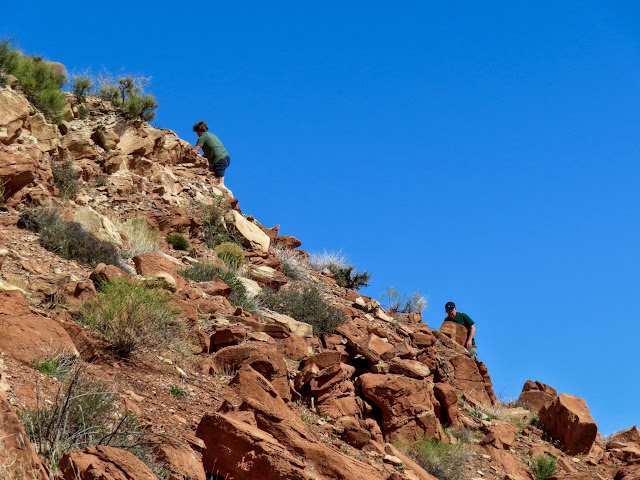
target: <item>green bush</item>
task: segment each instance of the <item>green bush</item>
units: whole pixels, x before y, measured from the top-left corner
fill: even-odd
[[[39,361],[34,359],[31,363],[31,366],[35,369],[44,374],[56,377],[61,376],[65,376],[73,366],[76,358],[64,355],[56,355]]]
[[[87,117],[89,114],[89,110],[85,107],[81,105],[81,106],[78,107],[78,114],[79,118],[83,119]]]
[[[423,295],[418,291],[417,291],[410,295],[400,292],[394,287],[388,287],[382,295],[381,298],[381,306],[387,311],[391,313],[409,313],[423,311],[427,306],[427,301]]]
[[[223,197],[214,197],[212,204],[197,204],[203,226],[203,234],[205,242],[209,248],[214,248],[218,245],[227,242],[237,243],[241,247],[242,241],[235,234],[228,230],[224,217],[224,209],[222,205]]]
[[[464,479],[464,470],[468,463],[470,452],[463,444],[452,444],[444,443],[432,438],[423,437],[411,447],[410,453],[425,470],[436,477],[440,480],[460,480]]]
[[[83,102],[88,94],[89,94],[93,87],[93,83],[89,76],[83,75],[78,75],[73,79],[72,86],[72,90],[79,102]]]
[[[188,393],[185,389],[181,387],[176,385],[172,385],[169,390],[169,393],[176,398],[176,399],[181,400],[187,397]]]
[[[166,238],[167,243],[171,245],[175,250],[181,250],[185,251],[188,250],[190,246],[188,241],[181,235],[177,234],[173,234],[171,235],[167,235]]]
[[[119,405],[120,396],[112,391],[102,382],[85,374],[79,367],[69,377],[61,386],[52,405],[40,409],[19,411],[18,415],[37,453],[48,461],[50,468],[55,469],[62,455],[67,452],[95,445],[111,445],[129,451],[143,460],[149,461],[151,453],[149,438],[150,433],[145,430],[135,416]],[[38,399],[38,404],[43,404],[42,399]]]
[[[122,102],[120,99],[120,92],[117,86],[108,84],[104,84],[100,86],[99,95],[106,100],[111,101],[114,106],[117,107],[121,106]]]
[[[335,275],[335,279],[338,285],[348,289],[358,290],[363,287],[369,286],[368,281],[370,280],[371,274],[365,271],[361,273],[356,271],[355,274],[353,271],[355,267],[351,265],[345,267],[341,267],[336,265],[329,265],[329,270]]]
[[[120,279],[115,279],[110,282],[101,284],[97,301],[87,304],[84,320],[87,325],[103,334],[112,346],[117,356],[128,357],[139,351],[173,347],[183,334],[183,325],[177,318],[177,311],[170,305],[171,297],[167,292],[158,288],[149,287],[139,283]]]
[[[198,282],[206,282],[218,277],[228,285],[232,292],[228,299],[231,304],[235,306],[239,306],[247,310],[254,311],[257,306],[248,298],[246,288],[235,273],[226,270],[222,267],[211,262],[203,261],[187,269],[180,271],[179,274],[185,277]]]
[[[159,106],[153,96],[149,94],[143,95],[134,94],[127,97],[122,104],[122,110],[125,115],[126,116],[133,119],[139,119],[145,121],[151,121],[155,116],[156,111]]]
[[[214,251],[220,259],[224,261],[229,268],[236,270],[245,263],[244,251],[238,244],[231,242],[224,242],[215,247]]]
[[[277,293],[270,289],[264,289],[259,297],[265,307],[275,311],[289,316],[299,321],[312,325],[315,334],[319,336],[326,334],[333,333],[337,327],[347,319],[343,312],[338,308],[328,305],[321,297],[318,291],[312,287],[307,287],[301,290],[291,288],[282,290]]]
[[[80,187],[73,162],[70,160],[63,160],[61,161],[56,161],[52,163],[52,171],[54,183],[60,192],[60,197],[64,200],[74,199],[80,189]]]
[[[1,41],[0,46],[0,70],[4,75],[11,74],[17,78],[18,84],[30,102],[46,114],[57,119],[62,113],[66,105],[66,99],[60,88],[67,82],[66,77],[54,69],[39,57],[26,56],[11,46],[10,41]]]
[[[86,230],[77,222],[64,221],[55,210],[48,208],[35,209],[23,211],[20,216],[18,226],[32,231],[40,235],[39,242],[46,249],[64,258],[81,262],[93,266],[102,263],[118,265],[120,258],[117,247],[112,243],[98,238]]]
[[[546,480],[553,475],[554,475],[557,469],[557,459],[548,455],[541,455],[531,458],[530,465],[531,469],[535,476],[537,480]]]

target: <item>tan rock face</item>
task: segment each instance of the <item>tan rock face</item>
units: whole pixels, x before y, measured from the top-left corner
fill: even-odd
[[[245,246],[265,252],[269,251],[270,240],[267,234],[263,232],[260,228],[249,221],[240,213],[234,210],[232,213],[235,227],[238,232],[244,240]]]
[[[66,480],[75,480],[79,478],[86,480],[157,480],[156,476],[144,463],[129,452],[116,448],[104,446],[90,447],[65,454],[60,461],[60,468]]]
[[[24,97],[4,89],[0,89],[0,143],[9,144],[13,142],[20,134],[21,129],[29,114],[30,106],[28,101]]]
[[[597,427],[590,413],[585,401],[575,396],[561,393],[556,399],[540,411],[539,420],[543,430],[550,436],[560,442],[565,452],[570,455],[577,455],[589,451],[595,441],[597,433]]]
[[[382,430],[388,442],[403,439],[412,440],[424,435],[441,440],[445,438],[439,421],[440,411],[436,412],[436,405],[439,411],[439,405],[433,393],[433,388],[427,380],[420,380],[392,374],[364,374],[358,378],[363,395],[374,403],[382,412]]]
[[[97,156],[94,143],[86,132],[75,131],[63,136],[60,142],[60,156],[66,159],[73,160],[86,158],[93,159]]]
[[[24,125],[31,131],[32,136],[36,138],[38,146],[43,152],[53,152],[57,147],[60,136],[59,130],[56,125],[48,123],[45,118],[41,113],[29,116]]]

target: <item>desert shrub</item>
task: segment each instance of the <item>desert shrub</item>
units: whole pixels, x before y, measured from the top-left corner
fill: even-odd
[[[95,445],[108,445],[127,450],[142,459],[148,461],[151,453],[149,435],[134,415],[119,405],[120,396],[111,390],[101,381],[90,377],[80,368],[76,368],[67,380],[62,383],[52,404],[46,407],[19,411],[18,415],[26,431],[38,454],[47,460],[51,467],[55,468],[63,453]],[[43,403],[37,391],[37,405]]]
[[[87,117],[89,114],[89,110],[85,107],[81,105],[78,108],[78,114],[79,118],[83,119]]]
[[[165,237],[166,242],[172,246],[176,250],[188,250],[190,245],[188,241],[181,235],[177,234],[172,234]]]
[[[103,334],[118,356],[129,357],[136,352],[150,350],[157,348],[168,348],[175,345],[182,335],[182,324],[177,318],[177,312],[170,304],[171,296],[163,290],[138,283],[119,279],[101,284],[97,300],[86,305],[84,320],[87,325]]]
[[[156,111],[159,106],[156,102],[154,95],[147,94],[143,95],[134,94],[127,97],[122,104],[122,112],[128,117],[133,119],[137,118],[144,121],[151,121],[155,116]]]
[[[78,75],[73,79],[72,84],[72,90],[78,101],[83,102],[88,94],[89,94],[93,87],[93,83],[90,77],[86,75]]]
[[[341,267],[334,265],[330,265],[328,268],[334,275],[337,284],[345,288],[356,290],[369,285],[368,282],[371,276],[371,274],[365,271],[363,272],[353,271],[355,267],[351,265],[345,267]]]
[[[382,295],[381,298],[381,306],[387,311],[391,313],[411,313],[425,310],[427,307],[427,299],[418,291],[414,292],[413,294],[401,293],[394,287],[388,287]]]
[[[283,272],[288,278],[292,280],[303,281],[309,279],[311,267],[307,259],[299,256],[294,250],[274,247],[273,250],[275,254],[281,261]]]
[[[224,261],[229,268],[236,270],[245,263],[244,251],[238,244],[231,242],[224,242],[215,247],[214,251],[220,259]]]
[[[300,290],[291,288],[282,290],[276,293],[272,290],[267,288],[262,291],[259,298],[263,305],[268,308],[275,311],[289,316],[299,321],[312,325],[315,334],[319,336],[324,334],[333,333],[340,324],[347,320],[343,312],[338,308],[328,305],[322,298],[317,290],[312,287],[306,287]]]
[[[197,203],[196,207],[199,211],[199,215],[203,225],[203,236],[206,243],[209,248],[214,248],[221,243],[232,242],[242,246],[242,240],[228,229],[224,217],[224,209],[222,205],[223,198],[216,196],[211,204]]]
[[[117,86],[108,84],[102,84],[99,90],[99,94],[102,98],[106,100],[111,101],[114,106],[117,107],[121,106],[120,92]]]
[[[553,475],[554,475],[557,469],[557,459],[548,455],[538,455],[540,456],[533,457],[530,461],[530,467],[535,476],[537,480],[546,480]]]
[[[246,288],[236,274],[230,271],[226,270],[221,266],[211,262],[205,261],[201,261],[195,265],[179,272],[179,274],[185,277],[198,282],[206,282],[218,277],[228,285],[232,292],[228,299],[231,304],[235,306],[239,306],[247,310],[255,311],[256,307],[255,303],[250,300]]]
[[[64,221],[55,209],[47,208],[24,210],[20,215],[18,226],[32,231],[40,235],[39,242],[46,249],[64,258],[81,262],[93,266],[102,263],[118,265],[120,259],[117,247],[112,243],[98,238],[86,230],[77,222]]]
[[[75,363],[75,358],[71,356],[62,354],[58,354],[49,356],[41,360],[34,360],[31,362],[31,366],[38,371],[44,374],[59,377],[63,377],[68,373]]]
[[[65,200],[72,199],[76,196],[80,188],[75,168],[73,162],[70,160],[60,160],[52,163],[52,173],[55,186],[59,189],[61,198]]]
[[[169,389],[169,393],[176,398],[176,399],[181,400],[187,397],[188,396],[188,392],[183,388],[177,385],[172,385]]]
[[[310,256],[309,262],[312,267],[318,270],[328,269],[330,266],[339,267],[343,268],[347,266],[347,260],[340,252],[328,251],[326,250],[321,253],[314,252]]]
[[[66,99],[60,89],[66,82],[66,77],[54,69],[39,57],[25,56],[13,47],[9,41],[1,41],[0,46],[0,70],[5,74],[12,74],[17,78],[18,84],[30,102],[46,114],[55,118],[59,117],[66,105]]]
[[[146,219],[141,217],[134,217],[121,221],[115,222],[117,230],[126,236],[125,247],[124,245],[125,256],[134,256],[146,253],[153,252],[157,249],[159,232],[155,229],[150,227]]]
[[[452,444],[444,443],[432,438],[423,437],[410,448],[410,453],[423,468],[440,480],[462,480],[464,477],[464,469],[468,462],[470,454],[469,450],[462,444]]]

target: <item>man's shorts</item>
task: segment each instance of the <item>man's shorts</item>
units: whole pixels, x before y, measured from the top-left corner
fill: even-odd
[[[226,168],[230,165],[230,158],[231,157],[227,156],[217,161],[215,164],[210,163],[210,169],[214,174],[215,177],[218,178],[224,177]]]

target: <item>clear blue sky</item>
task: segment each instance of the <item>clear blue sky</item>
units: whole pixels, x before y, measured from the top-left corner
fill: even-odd
[[[526,379],[538,380],[585,399],[603,435],[640,423],[638,339],[639,247],[640,4],[634,1],[444,2],[325,1],[313,6],[306,2],[204,2],[188,4],[158,1],[110,5],[90,2],[31,2],[27,11],[18,1],[2,6],[0,37],[11,37],[24,52],[63,62],[71,72],[125,71],[153,77],[150,89],[161,105],[155,125],[171,129],[194,144],[191,124],[204,118],[229,150],[232,161],[226,179],[243,209],[269,227],[281,223],[281,233],[299,237],[308,251],[341,250],[360,269],[373,273],[371,286],[362,292],[377,298],[389,284],[405,291],[422,290],[432,304],[423,318],[436,329],[444,316],[444,302],[452,300],[476,321],[479,355],[488,366],[498,395],[516,399]]]

